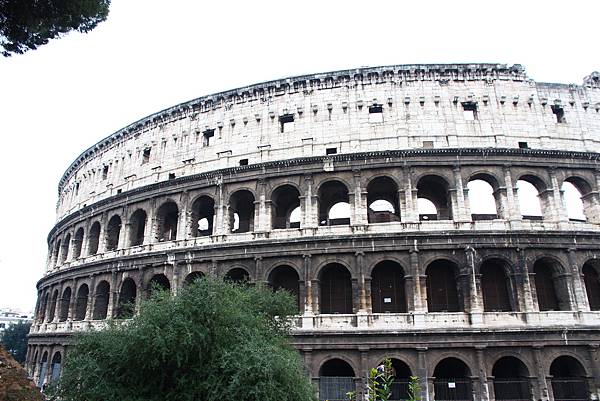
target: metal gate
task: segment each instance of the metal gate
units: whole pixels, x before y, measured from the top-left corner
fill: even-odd
[[[434,382],[434,401],[472,401],[471,379],[436,379]]]
[[[494,387],[495,399],[498,401],[530,401],[532,400],[529,381],[526,379],[516,379],[495,379],[493,383]]]
[[[585,379],[575,378],[565,379],[567,378],[553,378],[551,381],[555,401],[589,401],[590,399],[588,387],[587,383]]]
[[[337,377],[321,376],[319,382],[319,400],[338,401],[348,401],[347,393],[355,390],[354,378],[350,377]]]
[[[397,380],[392,383],[391,389],[392,389],[391,395],[389,401],[404,401],[408,399],[409,380]]]

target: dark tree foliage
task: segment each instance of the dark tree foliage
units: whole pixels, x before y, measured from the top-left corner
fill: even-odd
[[[107,329],[85,333],[76,338],[75,346],[68,351],[62,377],[56,390],[62,401],[193,401],[211,400],[311,401],[315,400],[314,390],[302,368],[297,351],[289,344],[290,316],[296,309],[294,301],[290,295],[284,292],[274,293],[266,288],[226,283],[210,278],[202,278],[180,290],[175,297],[163,291],[155,291],[151,299],[142,302],[140,313],[130,321],[110,323]]]
[[[20,363],[24,363],[26,358],[27,346],[27,338],[31,325],[30,323],[17,322],[19,323],[10,325],[4,332],[1,339],[1,342],[6,350],[11,353],[14,359]]]
[[[28,50],[32,50],[47,43],[51,39],[56,38],[70,31],[89,32],[108,17],[110,0],[0,0],[0,52],[6,57],[16,54],[21,54]]]

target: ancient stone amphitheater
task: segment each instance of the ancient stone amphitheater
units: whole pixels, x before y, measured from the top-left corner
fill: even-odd
[[[139,302],[154,282],[175,292],[195,276],[210,275],[287,289],[299,299],[293,340],[322,399],[341,400],[353,388],[362,400],[367,371],[389,356],[396,374],[392,399],[406,399],[408,376],[420,376],[425,400],[598,400],[600,388],[600,74],[593,73],[580,85],[533,82],[520,65],[482,64],[406,65],[348,70],[276,80],[195,99],[148,116],[103,139],[77,157],[60,180],[57,222],[49,234],[47,272],[37,285],[39,298],[29,343],[28,368],[40,384],[57,377],[73,332],[101,326],[106,319],[130,317],[126,304]]]

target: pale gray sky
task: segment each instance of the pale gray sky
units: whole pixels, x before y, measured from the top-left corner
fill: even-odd
[[[29,53],[0,60],[0,156],[2,229],[0,233],[0,306],[31,310],[35,304],[35,284],[44,272],[47,249],[46,237],[53,224],[58,182],[65,169],[85,149],[116,130],[153,112],[199,96],[263,81],[301,74],[367,66],[415,63],[493,62],[524,64],[530,77],[538,81],[581,84],[583,76],[599,69],[597,17],[600,13],[600,1],[504,1],[500,2],[418,1],[320,1],[304,0],[295,2],[227,1],[212,2],[135,0],[113,0],[108,20],[89,34],[73,33]]]

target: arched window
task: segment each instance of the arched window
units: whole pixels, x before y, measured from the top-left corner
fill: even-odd
[[[95,298],[92,319],[95,320],[101,320],[106,319],[109,301],[110,287],[109,283],[106,281],[101,281],[97,286],[95,291],[94,298]]]
[[[232,233],[242,233],[254,231],[255,201],[254,195],[249,190],[239,190],[232,194],[230,198],[230,225]]]
[[[529,373],[527,368],[520,359],[510,356],[500,358],[494,365],[492,372],[495,397],[496,401],[505,400],[532,400],[531,388],[529,381]]]
[[[509,288],[508,278],[505,273],[504,264],[496,260],[488,260],[483,263],[480,270],[481,276],[481,286],[483,297],[484,311],[489,312],[497,311],[504,312],[512,310],[508,288]]]
[[[92,225],[90,229],[88,243],[88,254],[93,255],[97,254],[99,246],[100,230],[101,230],[100,223],[96,221]]]
[[[189,273],[184,280],[184,286],[188,285],[201,278],[205,276],[203,272],[198,271],[194,271],[194,272]]]
[[[340,225],[346,225],[350,224],[350,210],[348,189],[341,181],[329,181],[321,185],[318,192],[319,206],[319,225],[323,226]]]
[[[62,250],[61,243],[62,243],[61,239],[58,239],[55,244],[54,250],[53,253],[53,257],[55,265],[60,265],[61,261],[61,248]]]
[[[336,358],[328,360],[321,366],[319,374],[319,400],[339,401],[343,401],[347,400],[347,393],[355,391],[355,385],[354,381],[355,373],[351,366],[345,361]]]
[[[395,358],[391,358],[393,381],[391,385],[391,393],[390,400],[409,400],[409,388],[410,378],[412,375],[411,371],[408,365],[404,362]],[[379,365],[380,367],[383,363],[383,360]]]
[[[250,277],[248,272],[245,269],[241,268],[232,268],[234,269],[229,270],[225,276],[224,278],[226,282],[227,281],[238,284],[242,284],[247,283],[250,281]]]
[[[130,278],[126,278],[123,282],[120,290],[117,310],[116,317],[121,319],[130,318],[134,315],[137,292],[136,283]]]
[[[600,310],[600,278],[598,272],[599,263],[595,261],[589,261],[584,264],[582,271],[584,276],[584,281],[586,289],[587,296],[590,308],[590,310]]]
[[[398,193],[398,188],[395,181],[388,177],[378,177],[369,182],[367,189],[368,219],[368,223],[385,223],[389,222],[400,221],[400,215]]]
[[[62,296],[60,300],[59,315],[59,322],[63,322],[67,320],[69,312],[69,308],[71,299],[71,288],[67,287],[63,292]]]
[[[61,264],[65,262],[68,258],[69,246],[70,248],[71,242],[71,235],[68,233],[65,237],[64,241],[62,243],[60,253],[60,262]]]
[[[39,320],[40,322],[44,322],[47,314],[47,311],[49,299],[49,293],[46,292],[42,299],[43,299],[40,307],[39,314]]]
[[[485,180],[480,178],[475,178],[467,183],[468,191],[469,203],[471,211],[472,220],[488,220],[498,218],[496,200],[494,194],[494,189],[490,183]]]
[[[523,219],[536,220],[541,220],[543,216],[539,195],[539,191],[533,183],[524,179],[517,180],[516,186],[518,190],[518,197],[521,214]]]
[[[569,310],[568,293],[564,282],[560,282],[557,277],[559,275],[560,269],[553,260],[541,259],[535,262],[533,270],[535,275],[535,283],[538,305],[540,311]]]
[[[107,251],[113,251],[118,248],[121,228],[121,219],[118,215],[114,215],[109,221],[107,226],[106,237],[106,247]]]
[[[40,366],[40,372],[38,380],[38,387],[42,387],[46,383],[46,379],[48,368],[48,353],[47,351],[43,353],[43,354]]]
[[[448,183],[441,177],[433,175],[428,175],[421,178],[417,185],[417,205],[419,209],[420,220],[448,220],[452,219],[452,214]],[[431,204],[435,207],[435,211],[431,208]]]
[[[74,242],[73,247],[73,255],[72,259],[74,260],[79,258],[81,255],[84,234],[84,230],[83,228],[79,228],[76,232],[73,241]]]
[[[584,206],[582,199],[582,194],[576,185],[568,181],[564,181],[561,187],[568,216],[569,220],[574,221],[586,221],[586,217],[585,213]]]
[[[275,229],[296,228],[300,228],[300,221],[298,217],[294,216],[296,220],[292,220],[292,213],[296,210],[300,211],[299,191],[293,185],[282,185],[273,191],[272,198],[272,227]]]
[[[144,241],[146,227],[147,217],[147,213],[142,209],[138,209],[131,215],[130,222],[129,234],[130,242],[129,246],[138,246],[143,245]]]
[[[58,290],[54,290],[51,300],[50,307],[48,313],[48,322],[52,322],[54,320],[58,298]]]
[[[299,297],[299,276],[295,269],[290,266],[282,265],[273,269],[269,275],[268,280],[269,285],[275,290],[273,291],[284,290],[294,297],[299,311],[300,310]]]
[[[192,236],[196,237],[205,236],[213,235],[213,227],[215,208],[214,200],[207,196],[202,196],[196,199],[192,205]]]
[[[451,357],[444,359],[437,364],[434,371],[434,400],[440,400],[471,401],[472,397],[470,370],[464,362],[456,358]]]
[[[155,289],[163,291],[170,291],[171,287],[170,286],[170,282],[167,277],[163,274],[156,274],[150,280],[146,289],[148,293],[148,295],[152,296],[152,293]]]
[[[51,382],[55,382],[59,380],[61,373],[61,360],[62,360],[60,352],[56,352],[53,357],[52,361],[51,372],[51,376],[50,380]]]
[[[349,314],[353,313],[352,296],[352,285],[350,272],[342,265],[335,262],[324,267],[320,274],[320,312],[324,314],[340,313],[345,314]]]
[[[402,268],[398,263],[391,261],[382,261],[375,266],[371,274],[371,289],[372,309],[374,313],[382,313],[386,312],[397,313],[406,313],[407,309],[405,290],[404,272]]]
[[[178,223],[179,211],[175,202],[169,201],[160,206],[157,212],[157,225],[158,241],[160,242],[176,240]]]
[[[551,365],[550,370],[552,389],[555,401],[590,400],[590,395],[585,370],[579,361],[572,357],[568,356],[560,356],[553,361]]]
[[[427,296],[428,312],[457,312],[462,310],[459,304],[456,278],[457,274],[457,266],[452,262],[445,260],[438,260],[431,263],[426,270]]]
[[[84,320],[86,316],[88,300],[89,292],[88,285],[84,284],[79,287],[77,294],[76,303],[76,307],[74,320],[79,321]]]

